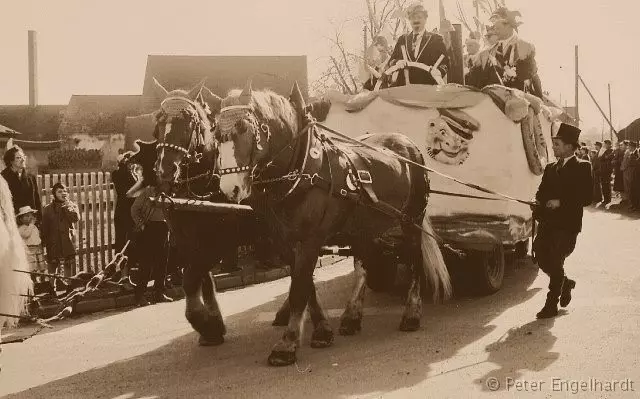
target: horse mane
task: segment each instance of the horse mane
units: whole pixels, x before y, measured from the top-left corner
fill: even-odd
[[[264,121],[270,121],[271,128],[278,128],[278,130],[286,130],[293,134],[299,130],[299,117],[296,111],[288,99],[270,90],[265,90],[261,91],[253,90],[249,104],[258,118]],[[228,92],[227,97],[222,100],[221,108],[240,104],[240,97],[242,90],[238,89],[234,89]]]
[[[28,274],[15,272],[11,269],[29,271],[29,265],[27,260],[26,247],[19,233],[15,218],[14,208],[9,187],[5,179],[0,175],[0,237],[4,237],[0,242],[0,312],[17,315],[26,313],[27,307],[26,297],[18,295],[32,293],[32,282]],[[17,325],[18,319],[0,317],[0,329],[5,324],[10,327]]]

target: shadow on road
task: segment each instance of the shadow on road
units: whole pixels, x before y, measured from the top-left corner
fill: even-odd
[[[306,328],[296,367],[272,368],[265,363],[268,353],[284,330],[270,326],[270,320],[257,318],[262,312],[275,312],[286,296],[282,295],[267,303],[227,318],[227,342],[219,347],[198,347],[196,333],[186,334],[153,351],[36,387],[10,397],[46,398],[83,396],[82,392],[89,392],[91,397],[115,398],[120,397],[132,398],[149,397],[169,398],[188,397],[296,398],[311,397],[336,398],[350,395],[369,396],[414,386],[425,380],[433,370],[431,365],[452,358],[463,349],[495,330],[494,320],[507,310],[528,301],[540,289],[531,287],[538,270],[529,262],[521,262],[508,270],[503,289],[488,297],[455,299],[443,305],[425,305],[422,328],[413,334],[398,331],[402,307],[397,297],[367,291],[362,333],[354,337],[337,336],[333,346],[325,349],[310,349],[309,344],[310,328]],[[531,350],[546,353],[555,340],[546,327],[531,323],[509,333],[506,340],[487,349],[490,360],[501,367],[490,375],[500,375],[513,365],[524,369],[512,357],[523,359]],[[352,282],[352,274],[317,283],[320,300],[326,309],[341,309],[346,302]],[[543,335],[534,349],[520,337],[530,330]],[[339,319],[334,317],[330,321],[337,335]],[[371,307],[379,310],[374,314],[366,314]],[[530,310],[534,314],[537,305]]]
[[[557,339],[550,331],[556,321],[553,319],[536,320],[524,325],[510,329],[503,338],[487,346],[486,351],[489,355],[487,361],[500,366],[474,382],[484,391],[491,392],[506,389],[505,383],[508,379],[517,380],[522,377],[521,370],[542,371],[548,367],[560,357],[559,353],[550,351]]]

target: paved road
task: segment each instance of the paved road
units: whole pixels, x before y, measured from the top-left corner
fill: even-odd
[[[308,329],[297,367],[273,369],[266,365],[266,356],[282,330],[269,324],[288,287],[288,279],[221,294],[221,303],[226,315],[229,333],[224,346],[203,348],[197,346],[197,338],[183,317],[183,301],[124,312],[105,313],[67,322],[20,345],[6,345],[2,358],[3,368],[0,377],[0,395],[18,393],[9,397],[24,398],[401,398],[550,397],[640,397],[640,268],[637,262],[640,222],[605,212],[590,211],[585,218],[585,231],[566,267],[579,283],[569,310],[554,320],[536,321],[533,317],[543,303],[548,279],[527,261],[518,263],[507,275],[504,289],[492,296],[480,298],[457,298],[444,305],[426,305],[422,329],[414,333],[397,332],[401,309],[398,298],[367,292],[363,333],[354,337],[337,337],[333,348],[310,349]],[[339,315],[351,285],[349,261],[316,271],[320,299],[333,317],[332,324],[337,331]],[[611,380],[628,381],[611,387]]]

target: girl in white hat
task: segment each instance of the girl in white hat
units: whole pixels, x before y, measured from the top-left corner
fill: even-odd
[[[37,226],[35,224],[37,211],[29,206],[21,206],[16,216],[18,224],[18,230],[24,242],[28,249],[27,253],[31,271],[38,272],[47,272],[47,265],[44,259],[44,255],[40,233]],[[39,280],[44,280],[41,278],[37,280],[34,275],[33,279],[35,283]]]

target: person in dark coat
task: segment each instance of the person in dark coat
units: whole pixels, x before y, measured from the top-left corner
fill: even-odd
[[[493,84],[498,84],[526,92],[542,98],[543,92],[535,57],[535,49],[534,45],[519,38],[517,32],[518,26],[522,24],[515,19],[521,14],[517,10],[513,12],[504,7],[500,7],[492,15],[490,19],[492,25],[489,32],[496,34],[498,39],[497,43],[481,52],[475,59],[470,73],[473,78],[472,85],[478,88]]]
[[[550,277],[549,290],[544,307],[537,315],[538,318],[555,317],[558,313],[558,300],[563,308],[571,301],[571,291],[577,283],[565,276],[564,261],[574,250],[577,237],[582,228],[583,207],[588,206],[592,201],[593,184],[590,163],[577,158],[574,153],[577,147],[580,130],[576,127],[562,123],[553,139],[553,150],[558,161],[546,166],[536,197],[536,206],[532,207],[534,217],[539,223],[539,229],[533,244],[534,258],[540,269]]]
[[[80,216],[78,206],[69,199],[67,187],[63,184],[58,182],[52,186],[52,192],[53,200],[43,209],[42,222],[42,241],[46,250],[46,256],[49,266],[49,272],[54,273],[62,271],[66,277],[72,276],[76,271],[76,249],[75,244],[76,230],[74,224],[79,221]]]
[[[132,218],[134,222],[134,230],[138,233],[136,247],[139,269],[139,276],[134,294],[136,303],[138,307],[149,305],[145,297],[148,282],[152,279],[154,280],[154,288],[153,299],[156,303],[173,301],[173,299],[166,295],[166,285],[168,250],[168,226],[162,209],[158,207],[153,207],[150,198],[159,195],[155,183],[146,185],[135,199],[131,209]]]
[[[613,189],[620,197],[624,191],[624,185],[623,174],[621,168],[622,162],[626,148],[626,142],[618,142],[618,148],[614,152],[612,161],[614,173],[614,184]]]
[[[611,192],[611,182],[613,171],[613,159],[614,153],[612,149],[612,144],[610,140],[604,140],[604,149],[599,153],[598,158],[600,166],[600,183],[603,200],[603,206],[609,204],[611,201],[612,190]]]
[[[425,28],[428,13],[422,4],[417,3],[408,7],[407,11],[407,15],[412,27],[412,32],[403,35],[399,37],[390,58],[389,66],[397,65],[403,68],[408,68],[409,79],[411,84],[437,85],[438,83],[434,77],[442,78],[447,74],[449,66],[449,59],[447,50],[442,36],[435,33],[427,32]],[[418,62],[430,67],[434,66],[441,56],[443,56],[442,60],[436,69],[429,72],[413,67],[407,67],[407,61],[414,62]],[[397,71],[395,81],[391,86],[402,86],[406,84],[403,69]],[[405,58],[403,48],[406,50],[406,60]]]
[[[114,185],[114,189],[116,193],[116,201],[114,213],[115,239],[115,244],[114,248],[117,253],[121,251],[125,244],[131,237],[131,233],[133,229],[133,220],[131,216],[131,209],[134,199],[127,196],[127,191],[135,184],[137,180],[128,162],[132,154],[130,151],[121,155],[118,164],[118,168],[111,173],[111,178]]]
[[[26,156],[21,148],[16,145],[6,150],[3,156],[3,160],[6,167],[1,174],[7,182],[12,196],[16,215],[20,208],[25,206],[29,206],[37,211],[36,216],[36,225],[40,225],[42,218],[42,207],[40,195],[40,191],[38,187],[36,177],[26,172]]]
[[[638,143],[634,141],[630,141],[629,144],[630,153],[629,153],[627,173],[630,174],[629,182],[630,182],[629,194],[630,210],[635,211],[640,210],[640,154],[638,148]]]
[[[593,196],[592,200],[593,204],[600,203],[603,199],[603,195],[601,189],[600,177],[601,175],[601,167],[600,160],[598,155],[602,147],[602,142],[595,142],[595,150],[591,150],[589,153],[589,160],[591,163],[592,168],[593,190]]]

